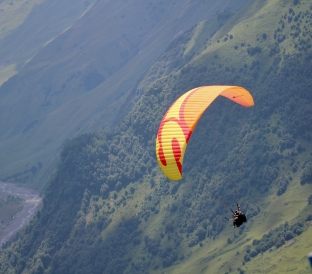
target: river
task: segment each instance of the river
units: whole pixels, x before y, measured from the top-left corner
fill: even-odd
[[[0,198],[4,199],[8,196],[19,197],[22,201],[22,208],[13,216],[11,221],[7,224],[1,226],[0,243],[1,241],[0,248],[17,232],[27,225],[38,209],[42,201],[39,195],[39,193],[34,190],[29,189],[22,187],[17,186],[11,183],[5,183],[0,181]]]

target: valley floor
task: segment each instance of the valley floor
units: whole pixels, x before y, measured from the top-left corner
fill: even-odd
[[[42,200],[37,192],[23,187],[19,187],[11,183],[0,182],[0,241],[1,243],[0,248],[4,244],[17,232],[27,225],[40,206]]]

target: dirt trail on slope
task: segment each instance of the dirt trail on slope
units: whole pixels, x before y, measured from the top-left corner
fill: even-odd
[[[38,209],[39,205],[40,205],[42,200],[37,192],[33,190],[24,188],[23,187],[19,187],[11,183],[5,183],[0,181],[0,199],[6,201],[8,196],[17,198],[18,197],[21,201],[20,208],[17,212],[11,213],[13,212],[6,212],[12,216],[9,222],[5,223],[1,222],[0,233],[0,248],[17,232],[26,226],[34,215]]]

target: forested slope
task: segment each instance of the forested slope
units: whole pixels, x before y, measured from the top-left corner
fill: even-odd
[[[312,121],[311,71],[312,5],[298,1],[277,1],[253,1],[234,16],[223,12],[216,18],[198,24],[190,32],[186,32],[170,45],[164,55],[151,68],[142,82],[151,83],[113,134],[97,133],[81,135],[67,142],[62,150],[60,163],[46,190],[43,207],[22,234],[1,252],[1,273],[17,272],[34,273],[219,273],[282,273],[288,271],[308,273],[309,269],[305,256],[311,248],[312,170]],[[214,84],[242,85],[254,95],[255,105],[252,109],[245,109],[223,98],[218,98],[205,113],[198,124],[189,144],[184,161],[184,180],[174,183],[165,178],[157,165],[154,149],[156,132],[163,114],[174,100],[191,88]],[[223,218],[230,214],[227,207],[235,205],[238,200],[249,220],[241,228],[233,230],[232,225]],[[216,32],[212,30],[223,20],[228,21]]]

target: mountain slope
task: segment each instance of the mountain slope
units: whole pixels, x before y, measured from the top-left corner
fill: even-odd
[[[37,0],[31,0],[26,2],[13,0],[14,1],[0,1],[0,8],[1,15],[0,22],[1,27],[0,34],[0,84],[6,81],[14,74],[18,73],[27,62],[47,43],[61,33],[72,24],[86,11],[93,1],[67,1],[64,3],[61,1],[54,1],[52,4],[47,1]]]
[[[224,16],[196,25],[193,30],[176,40],[153,66],[142,81],[151,83],[113,134],[98,133],[81,135],[66,143],[61,154],[61,161],[47,188],[43,208],[20,237],[1,253],[1,271],[5,273],[9,271],[32,273],[191,273],[279,273],[284,272],[309,273],[309,267],[305,256],[311,247],[312,167],[311,149],[312,113],[310,48],[295,47],[291,54],[283,48],[299,40],[304,42],[308,37],[303,35],[303,30],[310,29],[309,20],[302,20],[302,15],[311,16],[308,3],[277,1],[253,1],[242,10],[228,20],[214,35],[203,27],[213,26]],[[184,179],[178,182],[172,182],[165,178],[157,166],[154,149],[156,132],[162,116],[173,101],[186,91],[197,86],[223,83],[246,86],[254,96],[255,104],[254,109],[245,109],[223,98],[218,98],[201,118],[191,139],[185,156]],[[237,199],[246,215],[249,221],[237,230],[223,216],[230,216],[228,206],[234,206]],[[283,41],[273,37],[278,28],[286,32],[295,28],[285,24],[292,9],[301,19],[300,28],[302,35],[295,37],[287,33]],[[232,32],[238,33],[242,17],[249,26],[244,37],[247,46],[241,46],[244,41],[237,41]],[[263,25],[270,20],[274,29],[267,33],[265,42],[256,40],[257,34],[263,37]],[[251,28],[250,24],[260,13],[264,19]],[[220,40],[227,51],[219,50]],[[238,62],[237,51],[244,62]],[[241,48],[233,48],[238,43]],[[265,50],[273,47],[274,51]],[[230,52],[234,58],[229,59]],[[284,28],[278,27],[284,23]]]
[[[134,0],[121,3],[114,1],[98,2],[68,29],[50,42],[27,63],[18,74],[2,85],[0,89],[1,110],[1,127],[0,146],[3,153],[0,158],[1,168],[0,172],[2,180],[24,183],[32,183],[32,187],[41,187],[55,166],[55,158],[65,140],[77,134],[97,130],[111,130],[119,121],[115,117],[121,118],[126,114],[121,107],[131,93],[135,93],[137,82],[174,37],[200,21],[205,19],[224,8],[234,7],[231,1],[208,1],[197,3],[186,1],[172,1],[168,4],[152,1],[143,2]],[[246,1],[240,1],[234,9],[241,7]],[[36,173],[31,172],[31,167]]]

